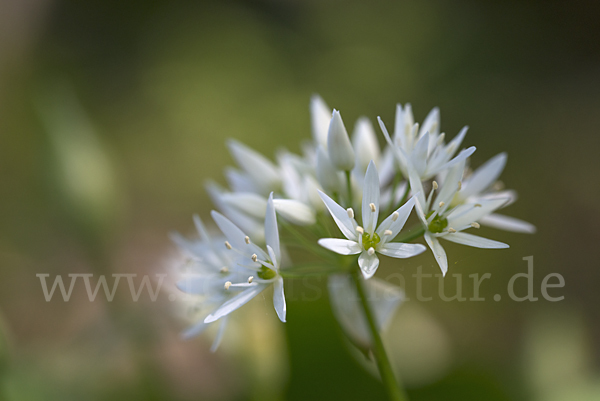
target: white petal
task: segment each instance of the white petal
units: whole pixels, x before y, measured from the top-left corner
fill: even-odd
[[[214,340],[210,349],[210,351],[214,353],[218,348],[220,344],[224,334],[225,330],[226,329],[229,317],[227,316],[222,319],[222,320]]]
[[[256,187],[249,175],[231,167],[227,167],[225,170],[225,175],[227,179],[230,188],[235,192],[256,192]]]
[[[382,254],[390,257],[399,258],[407,258],[415,256],[425,251],[426,247],[420,244],[400,243],[386,243],[377,251]]]
[[[426,227],[428,226],[427,220],[424,211],[423,207],[417,197],[416,196],[415,209],[418,217],[422,224]]]
[[[253,193],[245,192],[247,193],[226,193],[222,195],[222,200],[225,204],[253,217],[261,219],[264,218],[267,202],[263,196]]]
[[[262,284],[255,286],[251,287],[241,292],[223,304],[205,318],[204,323],[210,323],[215,321],[222,317],[227,315],[242,306],[269,286],[268,285]]]
[[[380,186],[378,174],[374,163],[371,161],[367,169],[364,182],[362,204],[362,213],[363,227],[365,231],[371,234],[374,232],[377,223],[379,211]],[[371,208],[371,203],[375,206],[373,211]]]
[[[484,225],[504,230],[513,232],[526,233],[536,233],[536,227],[530,223],[519,219],[503,215],[495,214],[490,214],[483,217],[478,222]]]
[[[448,206],[458,190],[459,185],[459,181],[461,181],[464,171],[465,162],[461,161],[455,165],[449,170],[439,191],[435,199],[434,203],[431,207],[431,210],[439,210],[439,203],[443,202]]]
[[[332,238],[325,238],[317,240],[319,245],[332,251],[342,255],[351,255],[361,253],[362,249],[359,244],[355,241],[348,240],[344,239]]]
[[[244,254],[248,256],[255,253],[262,259],[268,258],[265,252],[253,243],[247,244],[245,240],[246,234],[233,223],[223,215],[215,211],[211,211],[211,215],[216,223],[228,240],[232,246]]]
[[[502,207],[507,201],[507,199],[495,199],[491,200],[480,200],[480,204],[469,204],[460,206],[447,216],[449,227],[459,229],[462,227],[467,226],[474,222],[477,222],[485,216]],[[474,206],[479,205],[481,206]]]
[[[363,251],[359,257],[358,262],[362,272],[364,278],[367,279],[371,278],[375,273],[379,265],[379,260],[375,252],[370,256],[367,251]]]
[[[334,109],[329,128],[327,142],[327,149],[330,161],[337,170],[344,171],[349,171],[353,169],[355,162],[355,156],[354,151],[341,117],[340,112]]]
[[[275,209],[282,217],[294,224],[301,225],[311,225],[315,223],[316,219],[314,210],[302,202],[290,199],[274,199],[273,202]]]
[[[333,218],[339,228],[344,236],[350,240],[356,240],[357,236],[355,230],[355,224],[353,219],[349,217],[347,211],[339,205],[323,192],[319,191],[319,194]]]
[[[211,238],[204,224],[199,216],[195,214],[193,217],[194,222],[198,233],[199,233],[201,240],[208,243],[208,241],[209,243]]]
[[[424,120],[419,133],[421,136],[428,132],[435,138],[439,135],[440,117],[439,108],[435,107],[430,112]]]
[[[509,245],[501,242],[492,240],[478,236],[462,232],[457,232],[455,233],[450,233],[441,237],[442,238],[449,241],[461,244],[478,248],[495,249],[500,249],[509,248]]]
[[[258,152],[235,140],[229,140],[228,143],[229,148],[232,155],[238,164],[253,180],[255,184],[265,188],[271,188],[280,182],[280,176],[277,167],[270,161]]]
[[[343,173],[338,172],[331,162],[327,153],[322,147],[319,147],[317,151],[316,170],[317,179],[320,185],[327,191],[332,193],[335,192],[340,192],[342,181],[340,174]]]
[[[444,249],[437,238],[433,237],[430,232],[425,232],[424,236],[427,243],[431,249],[437,262],[441,269],[443,275],[447,274],[448,267],[448,263],[446,254]]]
[[[312,132],[315,143],[326,148],[327,146],[327,137],[331,115],[331,110],[319,95],[313,95],[311,98],[310,107]]]
[[[274,292],[273,299],[274,307],[279,318],[282,322],[286,322],[286,304],[284,292],[283,279],[282,277],[278,277],[274,282]]]
[[[473,172],[472,176],[465,182],[459,194],[463,199],[480,194],[484,190],[491,186],[498,178],[502,172],[506,164],[507,157],[506,153],[500,153],[489,160]]]
[[[265,238],[266,244],[272,248],[275,254],[276,258],[277,259],[272,262],[277,265],[281,259],[280,245],[276,214],[273,199],[273,194],[271,191],[267,204],[265,220]]]
[[[458,163],[463,162],[469,157],[476,151],[476,146],[472,146],[468,148],[461,151],[456,157],[445,164],[438,168],[434,171],[430,172],[431,175],[434,175],[441,171],[449,168],[457,164]]]
[[[377,230],[377,234],[381,237],[379,238],[389,241],[393,240],[396,236],[401,230],[404,226],[415,204],[416,199],[413,195],[406,203],[396,210],[396,213],[398,213],[398,218],[394,221],[393,219],[394,213],[387,217],[380,225]],[[387,230],[392,231],[392,234],[384,238],[383,233]],[[425,220],[423,215],[423,221]]]
[[[425,172],[427,164],[429,143],[429,133],[427,132],[420,138],[411,154],[411,159],[413,166],[416,170],[419,176],[423,176]]]
[[[412,195],[415,196],[420,203],[421,207],[425,210],[427,207],[425,196],[421,180],[418,174],[414,168],[410,164],[408,167],[409,181]]]
[[[356,123],[353,135],[353,145],[356,155],[357,166],[363,175],[367,167],[371,160],[378,162],[380,158],[380,150],[376,135],[371,121],[365,117],[361,117]]]

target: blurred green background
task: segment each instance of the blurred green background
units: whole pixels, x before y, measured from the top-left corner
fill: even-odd
[[[256,300],[229,332],[217,354],[209,353],[210,335],[185,343],[177,336],[186,324],[164,291],[155,303],[142,299],[134,304],[122,284],[113,303],[88,300],[83,286],[76,286],[71,302],[45,301],[36,274],[117,273],[155,274],[167,271],[179,254],[166,235],[171,230],[192,233],[192,213],[207,217],[211,206],[202,184],[210,177],[224,183],[222,169],[232,162],[223,141],[233,136],[271,157],[281,145],[298,152],[301,140],[310,139],[309,97],[316,92],[341,112],[349,130],[360,115],[392,124],[396,102],[411,102],[418,122],[435,106],[441,107],[442,129],[452,138],[465,123],[471,127],[465,144],[479,147],[471,160],[475,167],[500,151],[508,151],[509,163],[501,179],[521,197],[504,213],[536,224],[536,235],[520,235],[482,228],[482,234],[512,244],[508,251],[484,251],[449,245],[450,273],[463,273],[465,296],[471,297],[468,274],[491,272],[493,278],[481,286],[486,302],[406,302],[395,317],[386,339],[413,400],[600,400],[600,303],[598,253],[600,146],[600,3],[593,1],[456,1],[223,1],[177,2],[162,0],[113,1],[1,0],[0,9],[0,400],[229,400],[386,399],[381,385],[349,354],[331,314],[323,281],[287,283],[288,324],[278,324],[267,297]],[[534,255],[536,302],[492,301],[494,293],[506,294],[506,284],[513,274],[526,271],[525,256]],[[432,256],[428,252],[401,266],[387,263],[381,274],[400,272],[407,278],[407,296],[414,298],[411,276],[421,264],[425,273],[439,273]],[[540,298],[540,282],[547,273],[562,273],[567,286],[550,293],[566,296],[563,302],[552,303]],[[455,291],[452,276],[446,279],[447,294]],[[437,291],[433,281],[424,289],[430,296]]]

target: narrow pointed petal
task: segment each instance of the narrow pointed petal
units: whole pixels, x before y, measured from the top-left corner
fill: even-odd
[[[344,236],[350,240],[356,241],[357,237],[355,229],[355,224],[352,218],[349,217],[347,211],[339,205],[323,192],[319,191],[320,196],[331,215]]]
[[[386,243],[377,251],[382,254],[390,257],[399,258],[407,258],[415,256],[425,251],[426,247],[421,244],[399,243]]]
[[[212,210],[211,215],[216,224],[221,230],[232,246],[244,254],[249,256],[255,252],[261,259],[266,259],[267,256],[265,252],[253,243],[247,244],[246,241],[246,234],[227,218],[221,214]]]
[[[330,161],[337,170],[344,171],[349,171],[353,169],[355,162],[355,155],[348,134],[344,125],[339,111],[334,110],[329,127],[327,142],[327,149]]]
[[[317,180],[324,190],[332,193],[340,190],[342,181],[340,177],[340,174],[331,162],[327,153],[322,146],[317,149],[316,172]]]
[[[273,287],[274,292],[273,299],[274,307],[279,318],[282,322],[286,322],[286,304],[284,292],[284,285],[282,277],[278,277],[274,282],[274,289]]]
[[[201,240],[205,242],[210,242],[211,237],[208,233],[204,224],[199,216],[195,214],[194,216],[193,214],[193,219],[198,233],[199,233]]]
[[[332,113],[330,109],[319,95],[313,95],[310,102],[311,124],[313,138],[316,144],[327,148],[327,136]]]
[[[423,176],[425,172],[427,165],[428,156],[429,140],[429,134],[427,131],[418,141],[414,149],[411,154],[411,159],[413,166],[416,170],[419,176]]]
[[[536,233],[536,227],[530,223],[519,219],[503,215],[497,214],[490,214],[484,217],[477,221],[483,225],[507,231],[522,233]]]
[[[249,175],[236,169],[228,166],[225,170],[225,175],[228,183],[233,192],[255,192],[257,188],[252,180]]]
[[[365,231],[371,234],[374,232],[378,219],[379,209],[380,187],[379,178],[375,164],[371,161],[367,169],[364,182],[362,204],[362,218]]]
[[[449,226],[458,229],[461,227],[467,226],[474,222],[479,222],[479,220],[505,205],[508,200],[506,199],[493,199],[491,200],[481,200],[476,206],[473,204],[463,205],[459,207],[447,216]]]
[[[442,238],[449,241],[461,244],[478,248],[495,249],[500,249],[509,248],[509,245],[501,242],[462,232],[458,232],[445,235],[440,238]]]
[[[244,193],[226,193],[222,195],[222,200],[225,204],[242,212],[250,216],[261,219],[264,218],[267,202],[264,196],[253,193],[248,192]]]
[[[216,352],[221,342],[226,329],[229,317],[227,316],[222,319],[219,328],[211,346],[210,351],[214,353],[215,352]]]
[[[398,214],[396,219],[394,222],[394,213],[387,217],[380,225],[377,230],[377,234],[383,239],[387,241],[391,241],[394,239],[404,226],[415,204],[416,198],[413,196],[403,205],[394,212]],[[392,234],[384,238],[383,233],[387,230],[392,231]],[[423,216],[423,222],[425,219],[423,214]]]
[[[353,145],[356,155],[356,160],[360,173],[364,174],[371,160],[378,162],[381,156],[379,146],[375,132],[370,120],[365,117],[361,117],[357,122],[353,134]]]
[[[181,334],[181,338],[185,340],[188,340],[201,334],[208,328],[209,324],[207,324],[202,321],[199,322],[184,330]]]
[[[422,224],[426,227],[428,226],[427,220],[424,211],[423,207],[418,199],[418,197],[415,203],[415,209],[418,217]]]
[[[498,178],[502,172],[506,164],[507,157],[506,153],[500,153],[485,163],[480,167],[474,171],[472,175],[467,181],[460,192],[461,198],[466,199],[471,196],[478,195],[493,184]]]
[[[430,232],[425,232],[424,236],[427,243],[432,251],[437,262],[441,270],[444,277],[448,270],[448,262],[446,254],[444,249],[437,238],[433,237]]]
[[[232,155],[240,167],[253,179],[254,183],[265,188],[270,188],[280,182],[280,176],[277,167],[268,159],[259,153],[245,145],[235,140],[228,140],[228,146]]]
[[[438,210],[440,201],[446,204],[450,204],[450,202],[454,197],[459,187],[459,181],[461,181],[464,172],[465,162],[461,161],[453,166],[448,172],[431,208],[433,210]]]
[[[430,112],[425,119],[420,129],[420,134],[421,136],[428,132],[435,138],[439,135],[440,119],[440,115],[439,108],[435,107]]]
[[[227,315],[245,304],[261,292],[268,287],[268,285],[263,284],[251,287],[241,292],[223,304],[214,311],[204,319],[204,323],[210,323],[215,321]]]
[[[314,210],[302,202],[290,199],[274,199],[273,202],[275,209],[280,216],[296,225],[311,225],[316,222],[316,218]]]
[[[266,244],[272,248],[275,254],[277,260],[273,261],[276,265],[281,259],[280,244],[277,220],[273,198],[273,193],[271,192],[267,203],[265,221],[265,238]]]
[[[469,157],[476,151],[476,146],[472,146],[468,148],[461,151],[456,157],[440,167],[441,168],[437,168],[435,172],[431,172],[431,175],[435,175],[439,172],[449,168],[459,163],[463,162]]]
[[[421,180],[416,170],[412,166],[408,166],[409,181],[412,195],[416,197],[420,204],[423,209],[427,209],[427,205],[423,188]]]
[[[352,255],[360,253],[362,249],[359,244],[355,241],[348,240],[335,238],[324,238],[318,240],[318,244],[323,247],[339,254],[344,255]]]
[[[362,272],[364,278],[367,279],[371,278],[375,273],[379,265],[379,260],[375,252],[370,256],[367,251],[363,251],[359,257],[358,262]]]

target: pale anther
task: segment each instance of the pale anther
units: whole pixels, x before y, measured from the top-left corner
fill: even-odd
[[[479,203],[478,203],[473,206],[475,207],[481,207],[483,206]]]
[[[444,206],[445,204],[445,202],[441,201],[440,203],[439,201],[439,206],[440,208]]]
[[[369,256],[370,255],[372,255],[376,252],[375,251],[373,247],[370,247],[367,252]]]
[[[253,276],[249,276],[248,279],[248,283],[252,283],[252,282],[254,278]]]
[[[459,181],[458,184],[458,191],[460,191],[462,187],[462,181]]]
[[[393,232],[392,231],[388,229],[389,230],[385,230],[384,233],[385,236],[389,236],[393,234]]]
[[[370,203],[369,206],[372,212],[375,212],[376,210],[376,205],[374,203]]]
[[[245,240],[246,244],[250,244],[250,240],[249,236],[245,236]]]
[[[439,188],[438,184],[435,180],[432,182],[432,186],[434,190],[437,190]]]
[[[229,289],[232,284],[232,282],[231,281],[226,281],[228,282],[225,282],[224,287],[227,291]]]
[[[220,269],[221,274],[222,273],[228,273],[229,271],[228,267],[224,266]]]
[[[456,233],[457,231],[457,230],[451,227],[449,229],[448,227],[448,232],[451,233]]]
[[[471,225],[474,228],[480,229],[478,228],[480,228],[480,224],[476,222],[472,222]]]
[[[360,233],[360,234],[364,234],[364,230],[361,226],[357,226],[356,229],[356,231]]]
[[[399,215],[399,214],[396,210],[394,213],[393,211],[392,217],[392,221],[396,221],[398,219]]]
[[[254,253],[251,257],[251,258],[253,262],[257,262],[257,255],[255,254]]]
[[[352,208],[349,208],[346,210],[348,215],[350,218],[354,218],[354,212]]]
[[[227,241],[225,241],[225,245],[227,249],[231,250],[232,248],[231,244]]]

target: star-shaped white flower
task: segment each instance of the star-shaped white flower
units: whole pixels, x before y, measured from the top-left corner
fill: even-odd
[[[465,245],[480,248],[494,249],[509,248],[507,244],[463,232],[465,230],[471,228],[479,228],[479,221],[504,205],[510,199],[506,198],[482,199],[474,203],[467,202],[452,207],[452,201],[460,188],[465,164],[464,159],[449,170],[441,187],[433,201],[433,193],[439,188],[434,180],[432,190],[427,198],[423,194],[423,188],[419,175],[413,168],[409,168],[409,175],[411,188],[417,199],[415,207],[418,216],[425,230],[424,236],[427,243],[431,249],[444,276],[448,269],[448,263],[445,251],[438,238]]]
[[[273,304],[278,316],[282,322],[286,322],[286,304],[284,294],[283,279],[279,273],[281,258],[279,235],[272,192],[267,203],[265,222],[265,239],[267,252],[253,243],[248,236],[226,217],[216,211],[212,211],[212,216],[216,223],[227,238],[225,245],[228,250],[238,255],[237,265],[246,268],[250,274],[245,282],[236,283],[230,282],[225,282],[225,289],[246,288],[242,291],[228,300],[206,317],[204,322],[209,323],[217,320],[229,314],[242,306],[271,285],[274,286]]]
[[[365,279],[372,277],[380,264],[376,252],[395,258],[408,258],[422,253],[426,248],[420,244],[410,244],[391,242],[397,235],[403,227],[415,203],[414,197],[395,211],[378,226],[380,187],[378,174],[373,161],[368,166],[364,181],[362,204],[362,215],[363,227],[359,226],[354,217],[354,211],[350,208],[346,210],[325,194],[320,192],[321,197],[341,232],[348,239],[330,238],[323,238],[318,241],[319,245],[339,254],[346,255],[360,254],[358,262]]]

